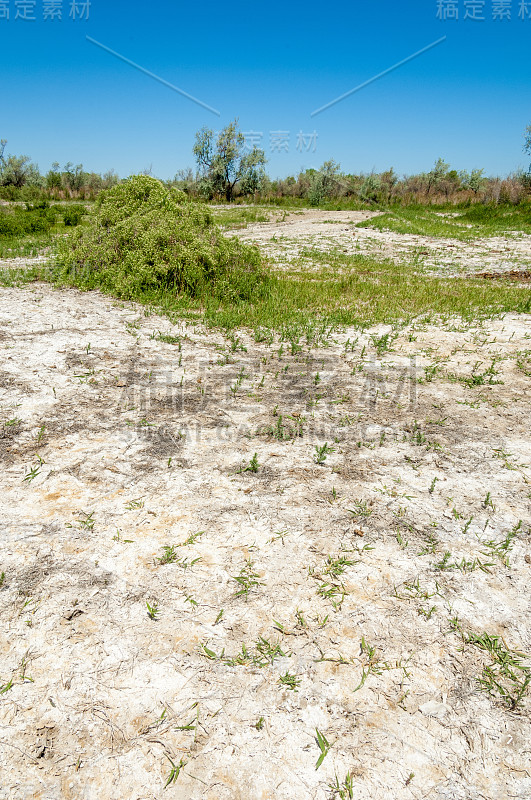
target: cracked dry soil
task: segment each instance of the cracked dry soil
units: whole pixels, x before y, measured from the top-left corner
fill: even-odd
[[[166,796],[194,800],[298,800],[334,798],[477,800],[531,797],[530,698],[524,686],[531,648],[529,584],[531,574],[530,319],[516,314],[471,325],[460,322],[403,327],[387,352],[378,354],[371,336],[388,330],[331,332],[321,344],[258,342],[243,333],[232,347],[219,333],[167,320],[101,296],[37,285],[0,291],[0,459],[1,463],[0,726],[0,800],[149,800]],[[485,642],[495,640],[516,664],[505,674]],[[320,767],[317,730],[328,742]],[[315,446],[333,448],[318,465]],[[257,472],[248,467],[256,452]],[[246,237],[266,227],[243,230]]]

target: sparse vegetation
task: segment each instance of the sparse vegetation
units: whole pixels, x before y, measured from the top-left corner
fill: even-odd
[[[0,577],[6,651],[0,689],[17,772],[28,773],[28,791],[54,791],[57,763],[76,738],[90,731],[68,778],[77,797],[95,766],[123,794],[133,791],[125,776],[141,774],[148,793],[220,794],[319,794],[338,800],[377,793],[364,753],[376,748],[388,791],[435,792],[450,762],[457,777],[448,792],[518,792],[526,780],[518,749],[492,739],[490,757],[461,764],[481,718],[494,730],[518,732],[529,714],[531,675],[526,649],[525,591],[529,565],[528,353],[528,285],[429,272],[420,252],[356,251],[367,231],[339,217],[333,226],[312,210],[320,234],[298,232],[290,236],[281,211],[231,205],[214,211],[226,228],[241,226],[242,238],[260,237],[268,269],[261,290],[226,297],[204,272],[198,292],[179,286],[131,283],[134,303],[31,283],[51,273],[38,265],[4,275],[0,340],[2,391],[0,450],[6,549]],[[124,183],[82,219],[77,231],[55,226],[87,255],[96,227],[107,244],[132,221],[168,207],[173,229],[184,235],[194,214],[211,214],[149,179]],[[403,742],[427,735],[438,724],[446,727],[427,768]],[[148,186],[147,206],[122,219],[121,193]],[[331,169],[332,181],[312,180],[319,204],[332,203],[341,173]],[[145,272],[150,282],[158,260],[157,221],[153,235],[141,224],[142,239],[156,256]],[[123,264],[110,263],[109,295],[128,278]],[[44,717],[56,726],[32,750],[31,738]],[[417,220],[435,224],[440,207],[419,212]],[[441,166],[429,192],[434,199],[446,180]],[[385,737],[372,711],[385,703]],[[220,229],[209,223],[202,232],[217,245]],[[195,258],[194,232],[179,253]],[[378,197],[376,180],[364,184],[364,197]],[[487,217],[474,223],[479,232],[489,226]],[[508,249],[526,242],[506,237]],[[46,654],[33,649],[45,636]],[[66,696],[76,714],[64,712]]]

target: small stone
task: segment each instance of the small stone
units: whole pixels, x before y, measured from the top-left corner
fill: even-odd
[[[419,709],[423,715],[431,717],[440,718],[444,717],[448,710],[447,706],[443,703],[432,700],[425,703],[419,707]]]

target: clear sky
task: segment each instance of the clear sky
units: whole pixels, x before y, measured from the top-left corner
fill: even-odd
[[[529,164],[522,150],[524,129],[531,121],[531,0],[408,0],[299,2],[246,0],[187,2],[123,0],[93,0],[89,4],[67,0],[0,0],[0,138],[8,139],[8,152],[30,155],[45,172],[53,161],[83,163],[86,170],[103,171],[113,168],[122,176],[150,168],[157,177],[172,177],[178,169],[194,165],[192,150],[195,132],[204,125],[217,130],[238,116],[241,129],[265,149],[271,177],[284,176],[335,158],[346,172],[380,171],[393,165],[398,174],[428,170],[439,156],[458,169],[484,168],[489,175],[505,174]],[[312,112],[446,35],[446,40],[312,118]],[[88,36],[219,111],[219,117],[90,42]]]

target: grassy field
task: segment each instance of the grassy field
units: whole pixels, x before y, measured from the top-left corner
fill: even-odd
[[[498,207],[477,205],[457,211],[452,207],[442,210],[437,207],[418,207],[391,209],[380,216],[365,222],[358,223],[358,227],[365,227],[405,234],[410,234],[433,237],[453,238],[465,241],[486,237],[499,236],[511,232],[531,233],[531,205],[524,205],[517,207]]]
[[[439,316],[443,318],[459,315],[468,320],[485,318],[509,312],[528,313],[531,309],[531,293],[526,286],[497,283],[482,278],[470,279],[440,278],[424,275],[407,266],[400,266],[389,260],[380,261],[364,256],[344,256],[337,254],[331,258],[333,266],[306,273],[304,264],[294,266],[286,273],[278,274],[272,270],[268,278],[267,291],[254,301],[227,303],[207,298],[193,299],[185,295],[177,296],[167,292],[145,291],[124,299],[133,300],[177,318],[193,319],[229,331],[244,328],[259,331],[284,331],[287,338],[312,337],[317,330],[354,326],[364,329],[381,323],[402,326],[419,317],[429,320]],[[0,276],[3,285],[20,285],[37,280],[52,280],[48,269],[39,266],[24,270],[18,269],[4,270]]]
[[[478,278],[446,278],[423,274],[414,263],[406,263],[364,255],[350,255],[335,251],[326,253],[308,246],[302,256],[283,271],[277,270],[274,262],[267,266],[266,290],[249,300],[236,303],[204,296],[199,299],[166,291],[137,291],[133,296],[115,295],[121,299],[132,300],[163,311],[171,316],[200,320],[210,325],[231,331],[240,328],[286,332],[288,338],[311,337],[315,331],[352,325],[362,329],[378,324],[404,325],[419,317],[426,319],[459,315],[466,319],[482,318],[509,312],[530,312],[531,296],[527,286]],[[487,213],[468,230],[466,220],[483,213],[475,207],[454,217],[442,217],[432,210],[418,209],[395,212],[376,217],[360,225],[384,229],[390,227],[398,232],[418,233],[468,239],[477,236],[499,235],[502,226],[524,231],[528,223],[526,210],[501,210],[495,214]],[[0,241],[0,257],[28,256],[51,244],[52,237],[65,232],[61,224],[50,234]],[[227,228],[243,227],[270,218],[262,209],[236,208],[215,212],[215,217]],[[1,273],[0,280],[5,286],[40,280],[54,280],[51,269],[39,266],[28,270],[6,269]]]
[[[264,207],[240,207],[228,206],[225,208],[217,208],[213,209],[213,216],[217,224],[224,229],[229,229],[246,228],[250,223],[268,222],[271,217],[271,211]]]

